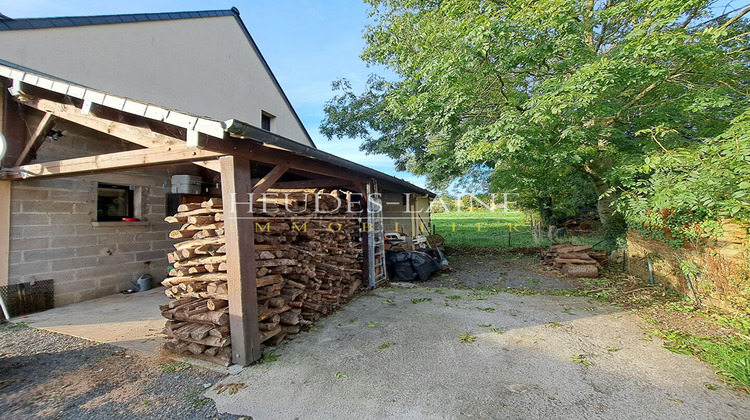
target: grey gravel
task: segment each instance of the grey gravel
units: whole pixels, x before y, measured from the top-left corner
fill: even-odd
[[[31,328],[18,324],[2,324],[0,328],[0,419],[144,419],[237,419],[237,416],[217,413],[214,402],[202,396],[206,389],[228,375],[113,346]]]

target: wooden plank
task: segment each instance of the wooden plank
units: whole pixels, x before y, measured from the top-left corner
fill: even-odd
[[[48,113],[54,116],[111,136],[148,148],[157,148],[176,145],[185,144],[184,140],[161,134],[153,131],[148,128],[134,126],[98,117],[92,114],[85,114],[75,106],[60,103],[45,99],[36,99],[31,101],[21,102],[26,106]],[[218,171],[216,164],[211,164],[205,167]],[[197,161],[196,164],[203,166],[201,161]]]
[[[236,216],[239,212],[237,208],[237,197],[247,197],[252,191],[250,164],[248,160],[232,156],[220,157],[222,189],[222,200],[224,204],[225,215],[229,216],[225,226],[229,306],[230,328],[232,336],[232,359],[235,364],[247,365],[261,358],[261,344],[258,323],[258,310],[256,284],[256,268],[254,244],[254,222],[250,213],[247,217],[231,217],[232,212]]]
[[[346,188],[351,187],[352,183],[343,180],[331,178],[314,178],[314,179],[295,181],[288,181],[278,182],[274,184],[274,188],[285,189],[297,189],[316,188],[337,187]]]
[[[69,176],[92,173],[112,171],[133,168],[194,161],[220,157],[222,154],[176,144],[168,147],[150,148],[87,157],[20,166],[18,169],[24,171],[24,178]],[[21,174],[14,176],[20,178]]]
[[[17,159],[14,166],[17,167],[22,165],[28,158],[32,151],[36,151],[41,143],[45,138],[55,117],[49,112],[45,114],[35,130],[30,137],[21,153]]]
[[[10,233],[11,194],[11,181],[5,180],[0,180],[0,286],[4,286],[9,284],[9,255]]]
[[[369,178],[358,172],[336,166],[286,150],[267,146],[254,140],[233,138],[217,139],[206,136],[200,139],[198,147],[227,155],[232,155],[245,158],[255,162],[286,166],[290,168],[297,169],[314,174],[342,180],[346,182],[357,181],[367,182]]]
[[[253,188],[253,193],[256,197],[264,193],[282,177],[285,172],[289,169],[288,166],[282,165],[277,165],[258,182]]]

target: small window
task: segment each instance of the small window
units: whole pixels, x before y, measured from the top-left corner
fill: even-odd
[[[106,221],[122,221],[123,218],[134,218],[134,200],[133,187],[98,183],[97,217],[97,221],[101,222]]]
[[[261,128],[268,131],[274,131],[275,127],[274,128],[275,122],[275,116],[265,112],[262,112],[261,117]]]

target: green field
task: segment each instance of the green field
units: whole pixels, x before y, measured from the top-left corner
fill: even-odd
[[[520,212],[512,212],[481,210],[479,211],[469,211],[445,213],[432,213],[432,220],[436,233],[445,238],[447,247],[455,248],[476,247],[511,248],[545,246],[551,243],[544,234],[544,240],[537,244],[534,240],[529,228],[525,214]],[[593,244],[599,241],[599,237],[575,237],[562,238],[577,244]]]

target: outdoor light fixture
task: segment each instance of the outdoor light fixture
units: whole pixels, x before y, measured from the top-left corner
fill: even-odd
[[[57,141],[62,137],[64,136],[62,131],[60,130],[56,130],[52,129],[47,135],[48,138],[50,138],[50,140]]]
[[[25,179],[27,175],[25,171],[16,169],[4,168],[2,164],[7,152],[7,142],[3,134],[0,131],[0,179],[3,175],[8,174],[19,173]]]
[[[2,133],[0,131],[0,167],[7,151],[7,145],[6,140]]]

